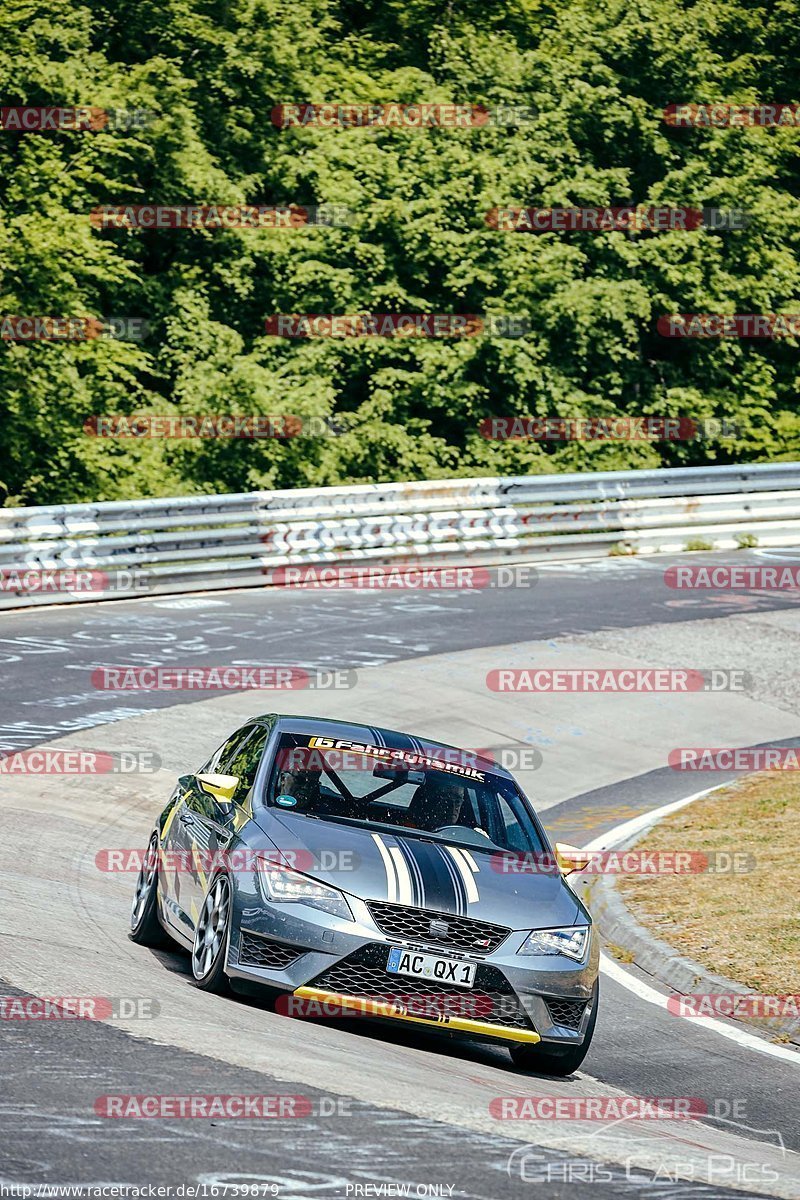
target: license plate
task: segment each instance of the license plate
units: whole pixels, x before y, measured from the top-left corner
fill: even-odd
[[[472,988],[475,979],[476,964],[412,951],[408,951],[395,948],[390,951],[386,970],[390,973],[445,983],[464,988]]]

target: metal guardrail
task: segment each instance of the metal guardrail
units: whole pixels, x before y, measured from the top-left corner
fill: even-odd
[[[601,556],[616,548],[631,553],[676,552],[695,538],[715,549],[733,548],[754,537],[760,546],[790,545],[800,542],[800,462],[771,464],[536,476],[494,477],[105,502],[59,506],[0,509],[0,609],[143,594],[164,594],[268,584],[278,569],[299,564],[373,564],[428,560],[490,562],[512,557],[530,562],[558,557]],[[37,589],[32,572],[57,572],[58,583],[44,579]],[[70,572],[84,573],[73,591],[61,590],[71,582]]]

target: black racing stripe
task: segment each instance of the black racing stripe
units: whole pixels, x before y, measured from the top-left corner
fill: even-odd
[[[437,845],[435,848],[440,855],[452,879],[456,896],[456,910],[459,915],[466,915],[468,911],[468,902],[465,882],[454,861],[452,856],[445,847]]]
[[[412,906],[426,908],[426,897],[427,891],[426,884],[420,864],[414,855],[411,844],[401,837],[394,837],[408,867],[411,879],[412,891]]]
[[[398,744],[392,748],[413,752],[415,750],[414,741],[409,735],[399,734],[394,739]]]
[[[459,899],[453,877],[437,846],[409,838],[403,845],[413,856],[424,883],[425,904],[420,906],[454,914],[459,914]]]

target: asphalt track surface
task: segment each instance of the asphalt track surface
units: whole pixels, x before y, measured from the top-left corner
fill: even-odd
[[[339,1115],[271,1122],[103,1120],[91,1111],[98,1092],[287,1092],[286,1083],[176,1047],[162,1046],[95,1022],[1,1022],[3,1088],[0,1103],[0,1183],[181,1182],[220,1179],[274,1181],[284,1197],[370,1195],[353,1189],[386,1180],[436,1185],[453,1196],[616,1196],[668,1197],[766,1194],[739,1179],[736,1193],[718,1183],[675,1183],[615,1166],[586,1175],[585,1160],[531,1143],[528,1161],[508,1167],[521,1142],[351,1100]],[[241,591],[177,601],[166,598],[13,612],[0,616],[0,749],[20,749],[157,708],[205,700],[208,693],[132,692],[129,698],[96,690],[87,682],[95,666],[286,664],[322,669],[365,667],[485,646],[712,617],[797,607],[797,597],[785,594],[675,593],[664,587],[663,571],[676,557],[644,562],[611,561],[539,570],[536,586],[424,592]],[[796,1066],[746,1051],[688,1021],[678,1021],[606,978],[595,1041],[580,1074],[635,1095],[746,1099],[747,1125],[738,1135],[760,1141],[763,1131],[778,1131],[789,1150],[800,1150]],[[544,820],[554,833],[578,841],[589,826],[595,835],[616,822],[620,803],[641,812],[687,794],[687,780],[674,772],[657,771],[574,797],[548,809]],[[411,1045],[429,1056],[431,1073],[441,1072],[450,1062],[483,1064],[497,1072],[498,1095],[521,1078],[535,1095],[537,1079],[512,1072],[504,1051],[362,1024],[351,1030],[363,1047],[363,1072],[381,1072],[382,1047]],[[163,955],[165,970],[188,974],[186,959]],[[303,1023],[296,1022],[289,1033],[303,1053]],[[304,1086],[297,1090],[319,1102],[326,1094]],[[254,697],[253,711],[280,706]],[[757,555],[737,554],[736,563],[765,561]],[[209,1004],[258,1004],[208,997]],[[730,556],[705,555],[702,561],[730,561]]]
[[[785,593],[681,592],[664,587],[664,572],[670,564],[685,561],[676,555],[640,560],[608,559],[575,567],[539,566],[533,586],[483,587],[472,590],[375,591],[361,592],[270,588],[191,597],[65,605],[47,610],[27,609],[0,614],[0,672],[4,702],[0,717],[0,749],[36,745],[62,734],[157,707],[207,698],[207,692],[100,693],[89,684],[92,667],[107,665],[293,665],[330,670],[374,666],[393,661],[479,647],[665,622],[717,618],[737,612],[797,608],[798,596]],[[762,565],[766,559],[740,551],[732,561]],[[730,562],[731,555],[702,555],[702,562]]]

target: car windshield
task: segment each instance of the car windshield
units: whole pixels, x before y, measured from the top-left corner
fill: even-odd
[[[322,819],[352,821],[368,827],[397,827],[482,850],[544,853],[545,847],[542,835],[513,781],[491,772],[486,763],[471,753],[443,748],[421,754],[342,739],[301,734],[284,734],[280,740],[268,790],[268,805]]]

